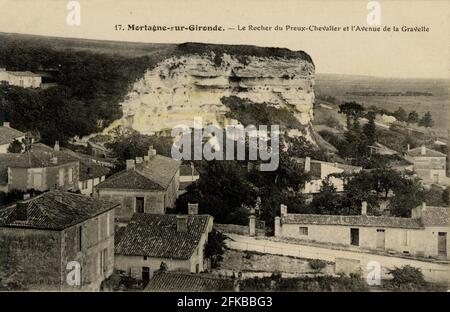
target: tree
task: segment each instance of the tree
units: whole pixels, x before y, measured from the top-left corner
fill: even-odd
[[[209,234],[207,243],[205,247],[205,257],[211,259],[211,268],[214,269],[218,268],[220,265],[220,263],[223,259],[223,255],[226,247],[225,240],[227,237],[222,233],[214,229]]]
[[[417,112],[416,111],[412,111],[408,114],[407,123],[417,123],[419,120],[419,116]]]
[[[375,119],[376,115],[374,111],[370,111],[367,113],[368,123],[363,126],[363,134],[365,135],[366,141],[368,145],[373,145],[376,141],[376,130]]]
[[[397,120],[402,121],[407,121],[408,119],[408,115],[406,111],[401,107],[399,107],[393,114],[393,115]]]
[[[420,119],[419,124],[419,126],[428,127],[432,127],[434,125],[434,121],[433,121],[431,113],[429,111],[424,114],[424,116]]]
[[[450,187],[448,187],[443,191],[442,196],[442,200],[448,207],[449,203],[449,189]]]
[[[339,106],[339,113],[344,113],[347,117],[347,128],[349,129],[351,125],[352,122],[354,122],[359,119],[362,115],[364,111],[364,107],[360,104],[353,101],[351,102],[346,102],[340,105]]]
[[[391,214],[398,217],[410,217],[412,209],[418,206],[424,201],[425,197],[424,191],[419,181],[415,179],[407,178],[400,180],[394,189],[394,196],[390,200],[389,206]]]
[[[327,177],[323,182],[319,193],[315,194],[311,203],[310,204],[310,209],[312,213],[319,214],[345,215],[356,214],[359,212],[349,205],[349,204],[346,198],[337,193],[335,188]]]
[[[8,153],[21,153],[23,149],[24,146],[23,145],[19,140],[15,139],[14,140],[9,146],[7,150]]]

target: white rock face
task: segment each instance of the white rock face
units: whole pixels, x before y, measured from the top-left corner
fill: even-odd
[[[220,102],[220,98],[228,96],[235,96],[248,99],[256,103],[261,103],[265,102],[276,107],[289,107],[301,124],[307,126],[313,118],[314,87],[314,66],[310,62],[300,59],[249,57],[247,64],[243,64],[230,55],[223,54],[221,66],[215,65],[211,56],[193,55],[169,58],[160,63],[154,68],[146,72],[143,78],[136,82],[122,104],[123,114],[122,119],[116,121],[107,128],[105,132],[119,125],[132,128],[144,134],[150,134],[164,130],[168,130],[180,125],[193,126],[194,117],[202,117],[204,125],[211,124],[223,126],[228,108]]]

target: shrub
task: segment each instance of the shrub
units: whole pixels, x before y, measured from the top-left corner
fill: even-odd
[[[312,269],[318,272],[319,272],[327,266],[327,265],[326,261],[318,259],[312,259],[310,260],[309,261],[309,265],[311,268]]]
[[[395,268],[391,270],[387,273],[393,276],[392,282],[395,286],[400,287],[404,287],[408,285],[416,285],[420,286],[426,284],[423,274],[420,269],[407,265],[406,265],[399,268]]]

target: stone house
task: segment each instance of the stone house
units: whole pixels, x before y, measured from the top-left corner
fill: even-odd
[[[74,191],[78,190],[79,172],[79,161],[67,154],[60,151],[58,142],[53,149],[42,144],[35,144],[28,150],[23,153],[16,153],[0,154],[0,189],[5,191],[18,190],[26,191],[30,189],[41,191],[52,190],[56,189],[63,190],[70,190]]]
[[[3,122],[2,126],[0,126],[0,154],[4,154],[8,152],[8,149],[11,143],[15,140],[22,142],[23,139],[25,139],[25,134],[17,130],[10,127],[10,123],[8,122]]]
[[[405,157],[409,161],[413,164],[413,169],[417,174],[425,183],[444,184],[448,184],[448,180],[446,176],[446,159],[447,155],[443,153],[430,149],[424,146],[421,146],[407,151]]]
[[[115,213],[118,221],[125,222],[129,221],[132,217],[134,213],[143,213],[164,214],[167,208],[173,208],[177,199],[180,180],[180,168],[181,162],[161,155],[157,155],[155,150],[151,147],[148,153],[144,158],[138,157],[134,160],[127,160],[125,170],[113,175],[95,187],[100,198],[108,199],[121,204],[121,208]]]
[[[289,214],[285,205],[281,205],[281,217],[275,217],[275,237],[294,238],[299,240],[334,245],[395,253],[412,255],[422,257],[443,258],[450,259],[448,251],[449,245],[448,237],[449,227],[448,219],[449,215],[447,207],[428,207],[424,204],[413,209],[411,218],[406,218],[383,216],[375,216],[367,215],[367,203],[363,202],[362,206],[361,215],[330,215],[308,214]]]
[[[4,68],[0,68],[0,81],[6,81],[10,85],[16,86],[24,88],[39,88],[42,82],[42,78],[40,75],[33,73],[29,71],[8,71]]]
[[[362,167],[355,166],[339,163],[334,163],[316,160],[314,160],[309,157],[305,157],[305,159],[296,159],[297,162],[304,165],[304,172],[311,174],[311,180],[305,183],[305,185],[302,191],[305,194],[312,194],[319,193],[322,186],[323,181],[328,178],[331,184],[335,187],[337,192],[344,192],[344,184],[345,182],[343,178],[332,175],[335,174],[352,174],[360,172],[362,169]]]
[[[117,205],[110,202],[100,200],[78,194],[59,191],[51,191],[32,198],[20,201],[14,205],[0,210],[0,269],[4,275],[9,276],[13,275],[27,290],[98,290],[102,282],[113,273],[114,263],[114,209]],[[68,273],[79,274],[78,278]]]
[[[168,271],[181,271],[199,273],[208,269],[208,265],[204,258],[204,249],[213,226],[213,217],[208,215],[196,215],[198,207],[189,207],[190,215],[181,215],[136,213],[126,227],[119,228],[116,233],[115,254],[115,268],[125,272],[134,278],[141,279],[146,283],[161,266],[165,266]]]

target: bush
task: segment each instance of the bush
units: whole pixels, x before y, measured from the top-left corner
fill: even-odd
[[[387,273],[393,276],[392,283],[396,286],[400,287],[404,287],[409,284],[421,286],[426,284],[423,274],[420,269],[407,265],[398,268],[396,267]]]
[[[310,260],[309,261],[309,265],[311,268],[312,269],[318,272],[319,272],[327,266],[327,265],[326,261],[318,259],[312,259]]]
[[[214,269],[219,267],[220,263],[223,259],[224,249],[225,251],[226,245],[224,241],[228,237],[222,233],[214,229],[209,235],[207,243],[205,247],[205,257],[210,258],[211,260],[211,268]]]

